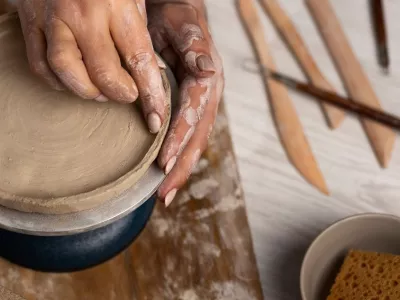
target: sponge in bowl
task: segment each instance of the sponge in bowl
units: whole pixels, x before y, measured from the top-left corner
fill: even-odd
[[[396,300],[400,299],[400,256],[390,254],[364,251],[354,250],[350,250],[346,257],[339,273],[327,299],[328,300]]]

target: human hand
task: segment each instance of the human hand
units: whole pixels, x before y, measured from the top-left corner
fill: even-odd
[[[208,28],[202,0],[147,0],[148,26],[153,43],[155,49],[171,67],[177,77],[180,87],[180,94],[177,112],[173,117],[169,131],[160,152],[158,161],[160,166],[164,169],[167,176],[158,191],[158,197],[164,201],[166,206],[170,204],[179,189],[184,185],[198,161],[202,153],[206,149],[208,141],[216,116],[224,85],[222,62],[213,42]]]
[[[26,44],[28,60],[32,71],[54,88],[60,90],[65,86],[79,96],[85,99],[93,99],[103,103],[109,99],[124,103],[132,103],[140,96],[142,109],[150,131],[154,133],[158,132],[165,118],[165,94],[158,64],[146,25],[145,0],[100,0],[96,1],[86,0],[17,0],[16,4],[18,11]],[[126,65],[127,71],[123,68],[122,63]]]

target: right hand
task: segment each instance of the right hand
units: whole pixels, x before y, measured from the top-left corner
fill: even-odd
[[[60,90],[66,87],[80,97],[86,99],[93,99],[103,103],[109,99],[124,103],[132,103],[140,96],[143,112],[151,132],[158,132],[165,118],[165,95],[158,64],[146,26],[145,0],[19,0],[17,4],[18,11],[26,44],[28,60],[32,71],[54,88]],[[126,66],[128,72],[122,66],[121,59]]]

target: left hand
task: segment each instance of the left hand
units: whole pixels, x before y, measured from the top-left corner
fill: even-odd
[[[202,0],[147,0],[148,26],[155,50],[159,53],[175,73],[180,87],[180,95],[177,112],[172,119],[170,129],[160,152],[158,163],[164,169],[167,176],[158,191],[158,197],[165,201],[166,207],[170,204],[177,192],[185,183],[199,160],[202,153],[207,147],[208,141],[216,116],[224,85],[222,62],[209,32]]]

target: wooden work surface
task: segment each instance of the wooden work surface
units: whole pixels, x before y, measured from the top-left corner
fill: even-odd
[[[156,300],[160,299],[195,300],[211,299],[220,300],[254,300],[262,299],[261,285],[259,281],[239,178],[224,109],[222,103],[208,149],[204,155],[185,189],[181,191],[170,207],[166,209],[161,205],[157,205],[147,226],[136,241],[125,251],[113,259],[99,266],[80,272],[61,274],[50,274],[31,271],[0,260],[0,285],[20,295],[28,300],[81,300],[85,299],[108,300]]]

